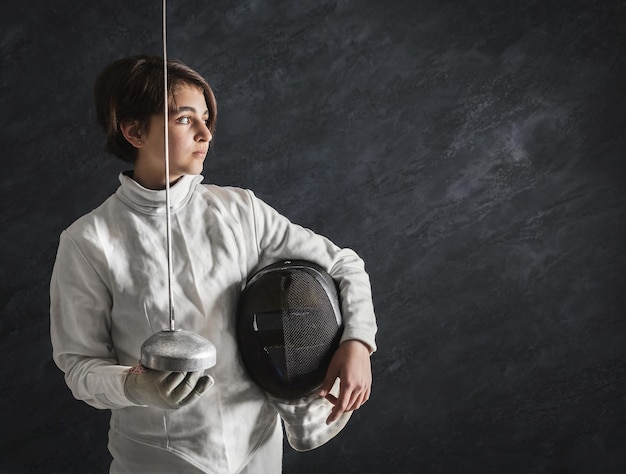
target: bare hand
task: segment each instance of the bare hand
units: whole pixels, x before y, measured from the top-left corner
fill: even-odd
[[[340,344],[331,361],[324,381],[318,395],[324,397],[334,405],[329,416],[326,421],[327,425],[334,422],[345,412],[356,410],[368,400],[371,392],[372,378],[370,359],[370,351],[367,345],[357,340],[348,340]],[[340,390],[338,398],[329,393],[335,382],[336,378],[340,378]]]

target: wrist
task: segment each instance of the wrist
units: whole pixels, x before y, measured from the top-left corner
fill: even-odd
[[[369,356],[373,351],[368,344],[360,340],[356,339],[349,339],[344,341],[339,345],[345,345],[350,346],[350,349],[359,350],[357,351],[364,350],[365,350]]]

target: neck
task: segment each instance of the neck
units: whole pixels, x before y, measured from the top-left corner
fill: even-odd
[[[166,186],[165,176],[161,174],[157,175],[150,173],[142,172],[144,171],[136,166],[131,175],[134,180],[146,189],[157,190],[163,190]],[[182,175],[174,175],[170,174],[169,179],[169,183],[171,187],[182,178]]]

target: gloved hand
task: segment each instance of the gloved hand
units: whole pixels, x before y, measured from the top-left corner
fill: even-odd
[[[146,405],[166,409],[177,409],[196,401],[213,386],[214,382],[213,378],[200,372],[194,372],[184,373],[152,370],[141,366],[131,368],[126,378],[124,389],[128,399],[138,405]]]

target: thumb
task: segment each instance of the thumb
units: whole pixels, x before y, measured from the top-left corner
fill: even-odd
[[[318,396],[323,398],[327,396],[332,388],[336,380],[339,375],[338,371],[333,369],[332,364],[328,370],[326,374],[325,378],[318,392]]]

